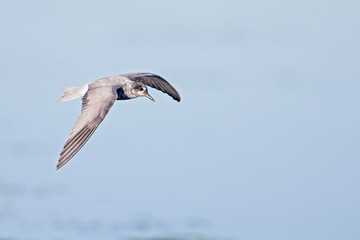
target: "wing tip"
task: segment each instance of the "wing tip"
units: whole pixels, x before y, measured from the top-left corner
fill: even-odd
[[[58,170],[67,162],[63,163],[65,162],[60,162],[60,160],[56,166],[56,170]]]
[[[180,94],[174,89],[176,88],[173,88],[174,92],[172,93],[167,93],[168,95],[172,97],[172,98],[178,102],[182,101],[181,100]]]

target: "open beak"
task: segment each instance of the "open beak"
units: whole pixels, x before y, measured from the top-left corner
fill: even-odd
[[[144,96],[155,102],[155,101],[148,93],[144,93],[144,95],[142,96]]]

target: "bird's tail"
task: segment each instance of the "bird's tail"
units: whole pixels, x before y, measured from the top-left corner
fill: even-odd
[[[67,101],[82,97],[84,96],[88,89],[88,85],[83,85],[85,86],[77,87],[72,87],[63,89],[64,95],[57,101],[60,102]]]

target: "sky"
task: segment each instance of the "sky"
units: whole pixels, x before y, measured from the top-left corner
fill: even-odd
[[[190,239],[359,239],[360,163],[360,115],[358,110],[360,82],[360,32],[359,1],[230,1],[64,1],[0,1],[0,75],[2,90],[0,95],[1,121],[0,150],[0,239],[117,239],[167,237],[179,236]],[[165,78],[177,89],[182,98],[180,104],[155,89],[148,89],[157,102],[142,98],[116,102],[93,136],[73,159],[57,172],[55,167],[62,148],[81,109],[81,100],[60,103],[56,102],[65,87],[80,86],[100,78],[128,72],[153,72]]]

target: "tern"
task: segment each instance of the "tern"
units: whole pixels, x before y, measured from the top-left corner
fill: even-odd
[[[155,100],[149,95],[146,85],[166,93],[174,99],[179,102],[181,98],[179,94],[173,86],[160,76],[150,73],[128,73],[100,79],[80,87],[63,88],[64,95],[57,101],[59,102],[68,101],[82,97],[82,108],[81,113],[72,129],[69,137],[64,146],[56,167],[57,170],[63,166],[77,153],[88,140],[103,120],[116,100],[127,100],[143,96],[148,98],[153,101]]]

